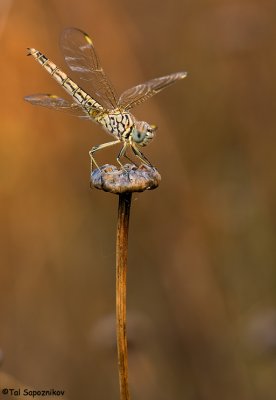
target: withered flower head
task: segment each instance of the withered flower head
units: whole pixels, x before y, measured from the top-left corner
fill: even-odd
[[[91,183],[95,188],[116,194],[128,192],[140,192],[157,188],[161,180],[161,177],[158,171],[153,167],[143,164],[138,167],[133,164],[125,164],[123,169],[119,169],[113,165],[107,164],[91,172]]]

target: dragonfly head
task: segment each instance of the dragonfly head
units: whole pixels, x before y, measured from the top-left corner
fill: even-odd
[[[148,124],[147,122],[141,121],[136,121],[136,122],[132,131],[131,135],[132,141],[139,145],[140,146],[146,146],[149,142],[154,136],[157,129],[157,126]]]

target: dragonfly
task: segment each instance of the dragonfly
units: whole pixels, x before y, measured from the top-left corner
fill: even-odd
[[[77,74],[80,81],[88,88],[88,92],[72,80],[68,75],[41,52],[33,48],[28,48],[28,55],[32,56],[61,86],[72,98],[71,102],[53,94],[37,94],[26,96],[25,100],[31,104],[67,112],[74,115],[94,121],[112,135],[114,140],[91,147],[90,154],[92,171],[94,165],[99,168],[94,155],[97,151],[114,145],[121,144],[120,150],[117,156],[117,163],[124,168],[121,160],[123,156],[131,161],[126,152],[129,147],[135,156],[144,164],[152,166],[150,162],[139,148],[146,146],[153,139],[157,127],[144,121],[137,120],[130,110],[161,91],[175,82],[188,76],[186,72],[178,72],[150,80],[126,90],[119,97],[102,67],[93,43],[88,34],[77,28],[68,28],[63,31],[60,42],[65,61],[70,70]]]

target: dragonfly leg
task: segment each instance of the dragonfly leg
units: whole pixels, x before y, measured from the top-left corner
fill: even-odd
[[[153,167],[149,160],[148,160],[142,152],[138,149],[136,145],[132,143],[131,146],[132,149],[134,154],[145,164],[151,167]]]
[[[125,154],[127,146],[127,144],[129,143],[125,142],[118,155],[116,159],[117,159],[117,161],[121,167],[121,168],[125,169],[123,165],[120,160],[122,158],[120,157],[126,156]]]
[[[137,167],[139,166],[126,154],[127,144],[126,142],[120,151],[117,158],[118,163],[121,164],[119,160],[118,162],[118,158],[121,159],[119,158],[123,157],[130,161],[130,163],[135,165]]]
[[[127,154],[122,155],[125,157],[123,158],[125,158],[129,161],[131,161],[129,162],[137,167],[138,167],[138,164],[131,159]]]
[[[89,152],[89,153],[91,160],[91,172],[93,171],[93,167],[95,164],[96,168],[100,168],[99,167],[94,157],[94,153],[105,148],[118,144],[122,141],[120,140],[115,140],[117,141],[113,141],[98,145],[92,147],[92,148]]]

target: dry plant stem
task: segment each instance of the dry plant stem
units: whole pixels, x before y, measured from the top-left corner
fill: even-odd
[[[132,194],[130,192],[127,192],[119,194],[118,221],[117,230],[116,253],[116,312],[117,334],[118,365],[119,371],[120,395],[120,400],[129,400],[130,398],[128,386],[128,358],[127,347],[126,324],[126,287],[127,265],[128,241],[128,232],[131,201]]]
[[[116,311],[117,333],[118,366],[119,370],[120,396],[120,400],[130,400],[128,385],[128,358],[127,347],[126,324],[126,286],[127,264],[128,242],[128,231],[132,192],[141,192],[157,188],[161,180],[160,174],[154,167],[142,164],[138,167],[132,164],[125,164],[123,168],[119,169],[115,166],[107,164],[91,172],[91,183],[94,188],[119,195],[118,221],[117,230],[116,255]]]

